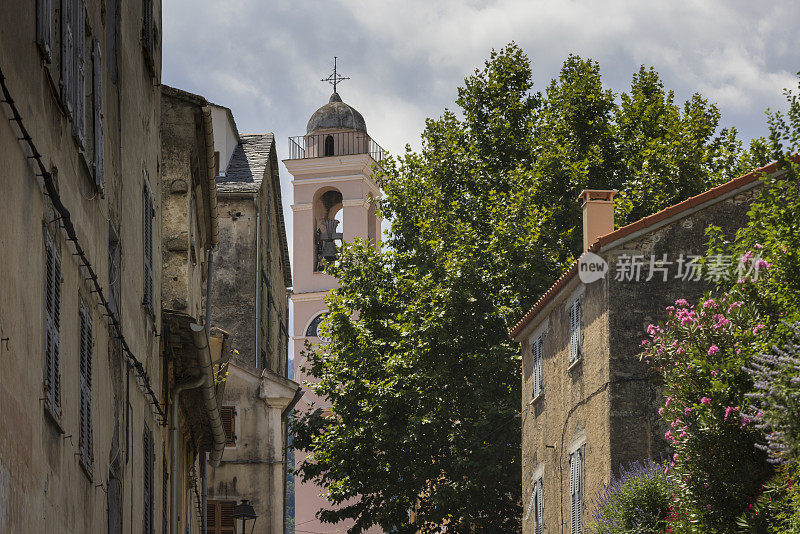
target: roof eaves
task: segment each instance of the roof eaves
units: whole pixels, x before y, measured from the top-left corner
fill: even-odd
[[[758,180],[765,174],[770,174],[778,170],[778,163],[774,162],[769,165],[757,169],[743,176],[734,179],[660,211],[632,223],[600,237],[589,247],[588,252],[596,252],[610,243],[615,242],[640,230],[653,226],[682,212],[715,199]],[[557,280],[537,301],[534,305],[509,332],[509,338],[515,339],[545,306],[549,301],[553,299],[577,272],[578,260],[575,260],[569,267]]]

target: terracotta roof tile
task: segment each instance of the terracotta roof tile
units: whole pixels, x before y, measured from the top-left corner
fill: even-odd
[[[743,176],[734,179],[660,211],[652,215],[648,216],[600,237],[589,247],[588,251],[595,252],[606,245],[640,230],[654,225],[679,213],[719,197],[759,179],[763,175],[777,171],[777,162],[769,165],[755,170]],[[534,305],[509,332],[509,337],[514,339],[575,275],[578,263],[577,259],[538,300]]]

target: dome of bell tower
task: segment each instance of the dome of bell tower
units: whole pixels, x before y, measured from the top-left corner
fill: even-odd
[[[334,129],[339,130],[351,130],[367,133],[366,123],[362,115],[355,109],[342,101],[338,93],[334,92],[331,96],[328,104],[321,107],[312,115],[307,124],[307,135],[322,130]]]

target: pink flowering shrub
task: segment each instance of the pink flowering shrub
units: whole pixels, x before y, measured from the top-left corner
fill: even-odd
[[[665,401],[661,414],[668,427],[665,436],[675,453],[666,469],[677,485],[676,506],[686,531],[716,532],[736,532],[736,520],[758,496],[762,485],[773,473],[764,451],[754,445],[764,443],[763,432],[742,413],[753,384],[752,377],[743,369],[763,347],[764,336],[751,325],[763,323],[757,307],[741,300],[739,291],[735,291],[713,298],[709,295],[694,306],[682,299],[669,308],[667,322],[649,327],[650,342],[644,344],[643,359],[663,376]]]

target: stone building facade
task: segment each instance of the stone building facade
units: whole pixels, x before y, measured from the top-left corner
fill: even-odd
[[[0,123],[0,242],[4,248],[0,266],[0,358],[5,364],[0,396],[0,532],[130,533],[201,532],[196,489],[198,454],[208,450],[213,460],[222,449],[221,418],[213,410],[218,392],[208,362],[224,353],[224,334],[205,329],[202,284],[208,270],[204,259],[217,234],[212,175],[209,182],[208,157],[199,159],[195,183],[193,169],[163,164],[170,147],[162,147],[161,4],[156,0],[124,3],[118,0],[41,0],[16,3],[0,20],[0,73],[3,119]],[[187,151],[209,155],[208,138],[198,138],[197,110],[189,122],[167,126],[168,133],[188,127]],[[196,266],[185,251],[173,248],[172,238],[185,232],[195,236]],[[168,186],[179,176],[192,186],[180,194]],[[175,383],[195,387],[179,397]],[[177,418],[168,415],[177,406]]]
[[[604,276],[587,276],[591,255],[585,254],[568,269],[509,333],[522,347],[523,377],[522,428],[523,512],[523,533],[581,533],[589,523],[591,497],[609,482],[610,474],[636,460],[664,458],[669,452],[657,411],[663,404],[659,383],[639,360],[640,345],[649,324],[665,319],[665,309],[679,298],[696,299],[711,287],[705,280],[686,275],[691,257],[707,253],[706,228],[713,223],[731,237],[747,220],[747,211],[759,188],[758,172],[774,172],[770,166],[722,185],[620,229],[613,229],[613,191],[584,191],[584,246],[609,266]],[[640,263],[640,276],[629,267]],[[654,270],[649,281],[652,256]]]
[[[283,534],[286,467],[286,415],[301,394],[298,384],[287,378],[288,352],[288,289],[292,283],[281,195],[278,163],[273,134],[239,135],[230,110],[216,105],[212,107],[215,129],[215,160],[218,166],[217,186],[220,244],[215,256],[212,301],[212,323],[229,331],[232,350],[222,407],[227,436],[224,457],[219,466],[209,471],[209,533],[226,534],[233,532],[233,506],[246,498],[258,515],[254,532],[269,534]]]
[[[159,166],[160,1],[138,2],[65,0],[15,3],[0,19],[0,68],[5,89],[0,117],[0,241],[4,250],[0,265],[0,356],[5,370],[0,389],[0,532],[111,532],[141,532],[146,517],[160,527],[163,507],[149,507],[143,474],[152,466],[153,480],[160,480],[163,426],[153,402],[161,402],[160,313],[156,291],[161,282],[159,223],[153,223],[151,285],[145,286],[143,234],[143,188],[151,187],[153,212],[160,217]],[[145,455],[143,445],[151,436],[155,456]],[[112,313],[120,329],[109,324]],[[77,256],[76,242],[85,254]]]

